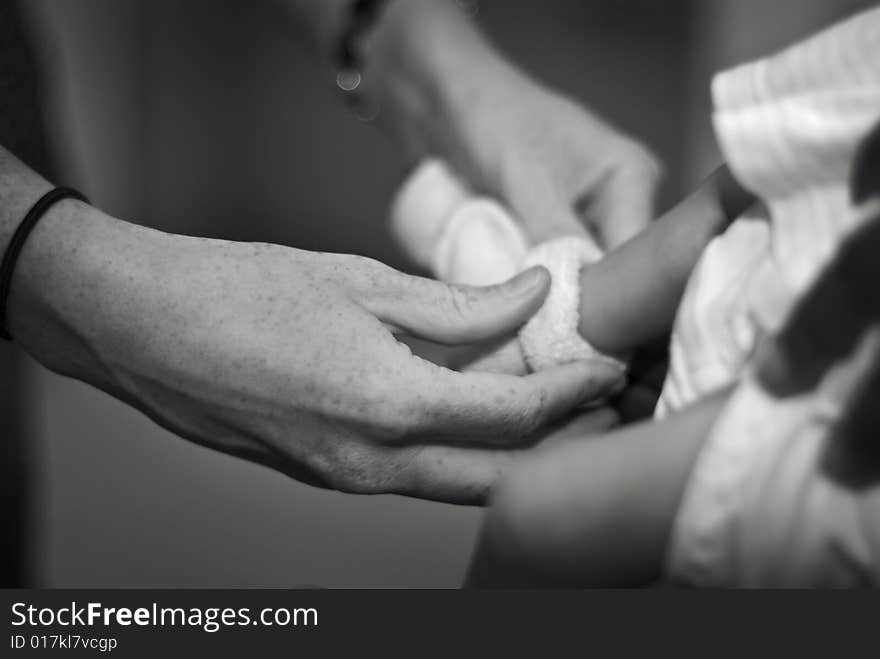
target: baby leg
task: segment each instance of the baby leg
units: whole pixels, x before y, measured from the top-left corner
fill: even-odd
[[[499,487],[480,537],[466,583],[472,587],[599,586],[630,586],[650,584],[660,578],[669,534],[693,462],[728,394],[723,391],[662,421],[632,425],[594,439],[565,440],[526,459]]]

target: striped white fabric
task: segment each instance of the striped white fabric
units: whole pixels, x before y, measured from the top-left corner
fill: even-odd
[[[880,115],[880,7],[858,15],[776,55],[717,75],[713,82],[714,122],[718,139],[728,163],[740,182],[763,200],[765,208],[754,208],[710,244],[691,278],[676,321],[671,348],[671,369],[657,412],[659,417],[735,380],[751,352],[758,332],[777,330],[791,304],[809,284],[856,221],[856,210],[848,201],[847,180],[854,151]],[[770,220],[764,228],[761,219]]]
[[[748,373],[748,361],[760,333],[776,331],[797,298],[813,280],[844,237],[857,224],[858,212],[848,199],[847,180],[856,147],[880,117],[880,9],[870,9],[774,56],[718,75],[713,84],[716,133],[736,177],[764,201],[764,209],[754,209],[710,245],[690,281],[674,329],[671,370],[656,414],[663,415],[725,385],[741,381],[710,435],[694,467],[679,510],[667,552],[668,576],[695,585],[734,586],[837,586],[870,583],[880,579],[880,496],[851,490],[825,477],[820,458],[841,406],[848,365],[842,362],[814,392],[786,401],[771,398]]]

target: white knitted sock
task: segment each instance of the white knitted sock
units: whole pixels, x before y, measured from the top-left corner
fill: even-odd
[[[490,285],[504,282],[521,271],[523,261],[528,251],[528,244],[521,231],[500,204],[488,198],[475,198],[463,203],[448,220],[435,246],[433,271],[438,278],[451,283],[475,285]]]
[[[570,236],[544,242],[534,247],[524,259],[523,268],[541,265],[548,269],[552,279],[551,288],[543,306],[522,328],[519,335],[525,357],[532,371],[539,371],[554,366],[578,360],[603,359],[624,368],[623,362],[599,352],[578,333],[580,298],[580,271],[583,266],[601,259],[602,252],[592,240],[576,236]]]
[[[433,271],[435,249],[447,223],[458,207],[473,197],[472,193],[448,168],[442,160],[433,158],[422,161],[405,180],[397,191],[390,208],[390,227],[392,233],[408,256],[421,267]]]
[[[503,282],[530,266],[541,265],[548,269],[552,278],[551,289],[543,306],[519,332],[519,341],[508,342],[497,351],[476,360],[471,366],[494,371],[525,372],[527,366],[534,371],[577,360],[604,359],[624,367],[620,360],[598,353],[578,332],[580,297],[579,273],[583,265],[599,260],[603,253],[591,239],[573,236],[545,242],[529,250],[527,240],[519,227],[502,206],[492,199],[473,196],[440,160],[432,159],[422,163],[402,186],[392,205],[392,230],[410,256],[439,279],[447,282],[474,285],[489,285]]]
[[[444,282],[474,285],[491,285],[505,281],[518,273],[528,248],[525,236],[501,205],[491,199],[473,195],[439,159],[429,159],[420,164],[402,185],[392,204],[391,215],[392,231],[411,258]]]

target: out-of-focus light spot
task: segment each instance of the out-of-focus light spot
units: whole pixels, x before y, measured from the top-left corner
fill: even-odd
[[[343,91],[350,92],[356,90],[359,86],[361,82],[361,75],[359,71],[355,70],[342,70],[337,73],[336,79],[336,83],[339,89]]]

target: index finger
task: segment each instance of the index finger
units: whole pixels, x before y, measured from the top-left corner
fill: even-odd
[[[459,373],[425,362],[415,371],[416,379],[407,388],[410,407],[420,407],[414,434],[427,436],[436,441],[456,443],[509,443],[527,437],[538,428],[582,403],[607,395],[623,384],[625,377],[623,370],[615,364],[600,359],[567,364],[524,376],[472,372]]]
[[[481,505],[488,499],[493,487],[522,456],[533,453],[535,447],[513,449],[468,447],[437,445],[428,445],[412,448],[410,460],[396,473],[394,489],[398,493],[420,498],[469,505]],[[539,441],[541,447],[556,445],[608,431],[616,423],[617,415],[606,409],[601,409],[582,415]]]
[[[602,245],[606,250],[610,250],[622,244],[644,229],[653,219],[656,190],[660,179],[660,167],[653,159],[646,155],[637,154],[628,161],[623,162],[598,183],[594,192],[583,197],[590,202],[579,204],[582,212],[587,215],[586,220],[594,227]]]

